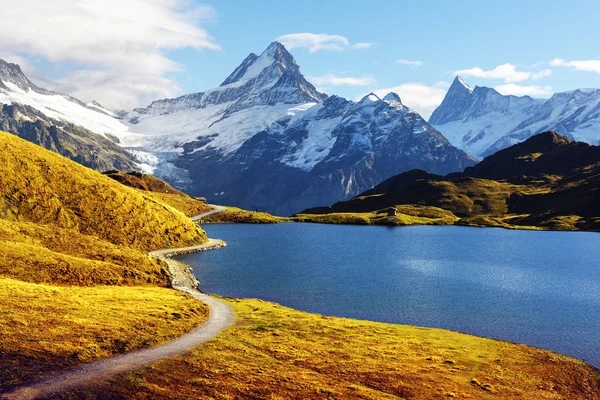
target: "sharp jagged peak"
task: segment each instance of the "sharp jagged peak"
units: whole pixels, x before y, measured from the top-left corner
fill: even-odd
[[[284,45],[276,41],[270,44],[259,56],[254,53],[250,53],[246,58],[220,86],[225,86],[237,82],[248,81],[258,76],[266,69],[280,68],[285,71],[286,70],[300,74],[300,70],[293,57],[285,47]]]
[[[472,89],[460,76],[456,76],[449,88],[440,106],[436,108],[429,119],[429,123],[433,125],[443,124],[444,123],[461,118],[464,108],[471,104],[476,96],[471,96],[478,88]]]
[[[287,50],[283,44],[277,41],[274,41],[269,45],[261,55],[261,57],[264,56],[270,56],[274,58],[280,58],[291,57],[291,55],[288,50]]]
[[[4,84],[9,83],[13,84],[21,89],[26,91],[31,88],[36,87],[25,75],[18,64],[10,63],[4,60],[0,59],[0,81],[4,82],[0,84],[5,88]]]
[[[391,92],[387,94],[382,100],[391,103],[397,103],[402,104],[401,98],[400,97],[397,93],[393,92]]]
[[[367,104],[380,101],[381,99],[375,94],[371,92],[363,97],[359,102],[359,104]]]
[[[466,89],[469,93],[473,92],[473,90],[460,76],[456,76],[450,87],[448,91],[449,93],[452,91],[463,91]]]

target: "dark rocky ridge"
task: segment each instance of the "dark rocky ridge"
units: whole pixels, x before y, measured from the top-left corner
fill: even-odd
[[[500,219],[511,216],[506,223],[510,226],[538,226],[551,229],[575,229],[600,230],[600,147],[573,141],[554,132],[545,132],[532,137],[524,142],[512,146],[488,157],[478,164],[468,168],[462,173],[454,173],[444,176],[432,174],[421,170],[408,171],[393,177],[348,201],[339,202],[329,207],[310,208],[302,213],[317,214],[348,212],[369,212],[397,205],[410,204],[438,207],[451,211],[457,216],[466,219],[479,218],[478,222],[486,226],[485,217]]]
[[[129,153],[115,142],[94,133],[82,127],[62,121],[52,120],[32,107],[18,104],[8,105],[0,105],[0,130],[14,134],[26,140],[62,155],[87,167],[100,171],[115,169],[131,171],[137,169],[137,165],[132,159]]]
[[[356,103],[333,96],[324,101],[317,112],[292,121],[288,118],[284,118],[245,142],[232,156],[222,160],[219,154],[208,151],[194,151],[197,145],[190,146],[178,161],[177,166],[188,169],[195,186],[191,193],[207,196],[211,201],[234,205],[251,210],[262,210],[279,215],[289,215],[311,206],[349,198],[397,173],[414,168],[423,168],[438,173],[456,172],[474,164],[475,160],[453,146],[417,114],[402,105],[398,98],[392,102],[380,100],[372,101],[366,100]],[[335,142],[327,154],[309,170],[294,166],[281,160],[298,160],[298,146],[315,134],[330,135]],[[338,120],[331,132],[312,132],[310,127],[313,122],[326,120]]]
[[[185,189],[196,195],[206,196],[210,202],[239,206],[246,209],[267,211],[279,215],[288,215],[311,206],[350,198],[395,174],[413,168],[423,168],[441,174],[461,170],[477,161],[452,145],[444,137],[417,114],[403,105],[398,95],[391,93],[382,100],[373,95],[357,103],[335,96],[328,97],[320,93],[305,79],[291,54],[280,43],[274,42],[259,56],[252,53],[227,77],[219,88],[174,99],[155,102],[146,108],[136,110],[137,115],[163,115],[232,102],[215,126],[240,110],[283,104],[320,103],[311,109],[300,112],[296,117],[285,114],[273,123],[257,131],[236,150],[226,154],[210,145],[219,135],[218,129],[214,134],[202,136],[183,144],[184,153],[175,161],[175,165],[188,171],[193,184]],[[257,64],[266,67],[258,74],[253,69]]]
[[[118,139],[112,140],[92,132],[84,127],[51,118],[31,106],[12,102],[13,104],[0,104],[0,130],[12,133],[22,138],[66,157],[85,166],[101,171],[112,169],[137,170],[138,166],[127,151],[118,145]],[[19,65],[0,60],[0,89],[10,93],[11,89],[5,83],[11,83],[26,92],[33,92],[44,95],[54,95],[61,96],[78,105],[96,111],[95,109],[72,97],[40,88],[28,79],[22,71]]]

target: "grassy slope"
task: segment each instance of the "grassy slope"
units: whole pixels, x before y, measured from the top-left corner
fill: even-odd
[[[298,214],[290,219],[297,222],[305,222],[335,224],[376,225],[398,226],[419,224],[424,225],[452,225],[460,219],[451,212],[440,208],[414,205],[403,205],[397,207],[398,213],[396,216],[387,216],[387,213],[380,211],[357,213],[338,213],[316,214]]]
[[[225,210],[219,213],[208,216],[201,221],[203,223],[260,223],[258,224],[285,222],[290,221],[290,219],[271,215],[265,212],[256,212],[244,210],[236,207],[227,207]]]
[[[48,224],[101,238],[115,244],[146,250],[203,242],[206,238],[203,231],[181,213],[145,194],[122,185],[99,173],[79,165],[65,158],[9,134],[0,133],[0,162],[3,172],[0,176],[0,218],[31,222],[44,225]]]
[[[166,286],[168,282],[168,274],[164,265],[157,260],[138,250],[116,245],[95,237],[48,225],[37,225],[32,223],[0,220],[0,276],[10,277],[29,282],[84,286],[97,285],[149,285]]]
[[[591,367],[579,361],[543,350],[442,330],[328,317],[301,312],[263,301],[250,299],[234,300],[228,300],[239,318],[235,326],[191,354],[160,362],[145,370],[119,377],[95,390],[107,398],[206,398],[229,399],[233,398],[314,399],[328,398],[345,399],[355,398],[368,399],[400,398],[413,399],[443,399],[451,397],[479,399],[521,399],[525,398],[548,399],[599,399],[600,374]],[[80,393],[73,393],[71,397],[78,397]]]
[[[202,303],[170,289],[160,288],[169,284],[166,265],[146,255],[148,249],[187,245],[206,241],[205,233],[175,208],[153,196],[122,185],[98,173],[14,136],[0,132],[0,291],[0,388],[28,379],[80,363],[111,356],[142,347],[158,344],[179,336],[204,322],[207,316],[207,309]]]
[[[0,355],[0,390],[14,383],[35,378],[45,374],[81,363],[116,355],[125,352],[162,343],[180,336],[203,322],[208,317],[208,308],[204,304],[173,290],[148,287],[111,287],[105,286],[88,288],[64,287],[26,283],[14,279],[0,278]]]
[[[507,201],[514,194],[528,194],[539,193],[545,189],[535,188],[482,179],[467,179],[460,182],[431,181],[426,183],[420,182],[419,191],[431,194],[423,195],[427,204],[403,204],[404,199],[394,202],[392,196],[373,195],[361,196],[348,201],[343,212],[312,213],[311,210],[296,215],[293,219],[303,222],[338,223],[384,225],[407,225],[424,224],[449,225],[456,224],[472,226],[488,226],[525,229],[537,229],[533,224],[514,223],[518,218],[522,219],[529,215],[516,215],[508,212]],[[391,206],[397,207],[398,213],[397,217],[381,218],[382,211]],[[414,202],[420,202],[416,191],[410,195],[415,197]]]
[[[151,175],[143,174],[135,172],[126,173],[119,171],[108,171],[103,174],[125,185],[139,190],[158,201],[166,204],[184,213],[187,217],[192,217],[209,211],[213,208],[204,202],[206,201],[200,201],[174,188],[163,181]]]

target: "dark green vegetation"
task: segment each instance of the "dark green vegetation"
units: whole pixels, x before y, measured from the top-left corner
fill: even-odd
[[[365,213],[375,215],[377,211],[390,207],[399,207],[397,220],[401,220],[407,204],[420,207],[424,217],[430,219],[442,209],[454,214],[454,223],[475,226],[495,226],[513,228],[576,230],[600,230],[600,147],[570,140],[553,132],[545,132],[488,157],[480,163],[461,172],[444,176],[434,175],[421,170],[412,170],[395,176],[350,200],[337,203],[332,206],[309,209],[299,215],[303,220],[326,221],[341,213]],[[376,218],[369,218],[369,223],[380,223]],[[452,220],[452,215],[441,222],[445,224]],[[390,220],[382,219],[381,223],[390,224]]]

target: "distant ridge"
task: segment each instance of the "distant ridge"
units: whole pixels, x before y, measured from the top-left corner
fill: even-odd
[[[443,101],[430,117],[429,123],[441,132],[456,146],[479,158],[483,158],[509,146],[521,142],[538,133],[553,130],[570,139],[600,145],[600,89],[577,89],[572,91],[556,93],[548,100],[535,99],[529,96],[505,96],[491,88],[479,86],[472,90],[464,80],[457,76],[448,91]]]
[[[600,230],[600,147],[573,141],[552,131],[536,135],[525,141],[491,155],[476,165],[465,169],[464,173],[454,173],[444,176],[430,174],[421,170],[409,171],[395,176],[350,200],[336,203],[330,207],[320,207],[307,210],[301,214],[316,214],[370,212],[400,205],[415,205],[440,208],[452,212],[458,219],[457,224],[514,227],[539,227],[547,229],[584,230]]]

